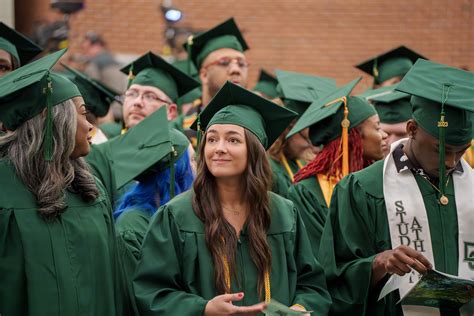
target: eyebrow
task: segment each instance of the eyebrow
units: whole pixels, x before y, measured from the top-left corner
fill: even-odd
[[[242,134],[236,131],[231,131],[233,130],[225,132],[225,135],[234,135],[243,136]],[[211,129],[206,132],[208,133],[218,133],[217,130],[213,129]]]

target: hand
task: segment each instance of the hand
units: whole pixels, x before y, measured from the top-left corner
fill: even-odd
[[[306,311],[306,309],[302,307],[297,305],[294,305],[290,307],[290,309],[298,311]],[[302,314],[305,316],[310,316],[310,313],[305,313],[307,314]]]
[[[217,296],[210,300],[205,307],[204,316],[222,316],[239,314],[240,315],[249,315],[256,314],[263,311],[265,307],[265,303],[261,303],[250,306],[236,306],[231,303],[234,301],[238,301],[242,300],[244,296],[243,292],[239,293],[227,294]]]
[[[407,246],[402,245],[392,250],[388,250],[378,254],[375,258],[372,264],[372,286],[374,286],[387,274],[396,274],[402,276],[410,272],[412,268],[422,274],[426,273],[428,269],[432,268],[431,263],[419,252]]]

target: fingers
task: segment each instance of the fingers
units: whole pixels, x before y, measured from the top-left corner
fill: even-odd
[[[225,294],[219,296],[219,298],[220,298],[225,302],[239,301],[243,299],[244,295],[244,293],[242,292],[239,293]]]
[[[405,262],[408,264],[416,270],[421,273],[426,273],[428,269],[432,269],[432,264],[430,263],[428,259],[419,252],[409,247],[405,246],[401,246],[396,248],[398,249],[413,260],[412,262]]]
[[[250,313],[256,313],[261,312],[265,309],[266,305],[265,303],[261,303],[257,304],[249,306],[235,306],[233,313],[243,314]]]

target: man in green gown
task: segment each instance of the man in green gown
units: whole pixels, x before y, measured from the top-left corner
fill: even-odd
[[[413,306],[396,304],[400,299],[399,291],[392,292],[378,301],[379,292],[391,274],[422,273],[430,268],[469,279],[473,278],[471,251],[468,249],[474,240],[472,232],[473,216],[472,212],[474,185],[472,170],[461,157],[470,144],[472,130],[473,90],[474,74],[420,59],[413,67],[398,86],[397,90],[411,95],[412,118],[406,127],[410,137],[393,144],[391,152],[386,158],[359,172],[349,175],[337,185],[333,195],[330,211],[322,236],[319,257],[325,269],[328,284],[334,303],[331,310],[334,315],[413,315],[413,309],[422,310],[430,315],[459,315],[459,311],[451,309],[433,309],[427,306]],[[407,283],[400,290],[406,291]],[[414,279],[406,278],[410,283]]]
[[[192,204],[193,190],[178,196],[161,208],[153,218],[143,244],[141,256],[134,282],[135,295],[141,315],[203,315],[209,301],[221,293],[216,293],[213,257],[206,243],[205,223],[197,216]],[[299,305],[313,311],[313,315],[326,315],[330,304],[330,299],[325,289],[322,268],[313,256],[303,223],[299,214],[291,202],[269,191],[270,202],[271,222],[266,234],[266,239],[271,251],[272,257],[268,288],[263,292],[287,306]],[[251,92],[231,83],[227,83],[199,116],[200,126],[203,130],[218,124],[228,124],[241,126],[255,135],[264,148],[268,148],[296,114],[272,103]],[[259,294],[257,282],[259,273],[249,253],[250,239],[248,225],[244,225],[236,247],[235,262],[235,273],[229,274],[229,286],[232,293],[245,292],[244,297],[232,303],[240,307],[254,305],[264,300]]]
[[[145,54],[133,62],[122,69],[122,71],[129,74],[130,84],[129,88],[125,94],[124,105],[124,127],[123,134],[127,129],[132,128],[145,118],[161,107],[166,107],[168,119],[172,119],[177,112],[176,102],[179,97],[199,86],[199,83],[158,56],[150,52]],[[123,192],[119,192],[116,186],[116,181],[115,168],[112,154],[114,142],[109,141],[92,147],[91,153],[87,157],[87,161],[92,168],[95,174],[105,184],[105,186],[114,207]],[[121,135],[115,137],[120,139]]]
[[[53,217],[46,217],[40,213],[37,197],[21,178],[18,168],[19,162],[13,163],[10,152],[3,151],[0,161],[0,273],[0,312],[1,316],[36,315],[111,315],[128,315],[128,299],[119,257],[110,204],[101,182],[95,178],[99,196],[90,202],[73,188],[76,180],[67,188],[63,188],[65,209]],[[0,79],[0,118],[8,129],[8,134],[0,137],[2,145],[8,144],[9,136],[23,128],[27,121],[35,119],[44,112],[46,116],[45,121],[52,120],[52,124],[45,124],[42,147],[32,153],[27,159],[34,159],[54,168],[66,153],[56,152],[56,148],[61,148],[57,143],[64,142],[63,130],[59,131],[52,116],[54,106],[81,95],[77,87],[65,77],[51,72],[53,66],[63,54],[63,50],[21,67]],[[80,163],[73,161],[81,158],[66,157],[69,164]],[[82,181],[88,181],[86,173],[81,172]],[[23,144],[31,148],[35,144]],[[75,166],[73,172],[80,172]],[[79,139],[76,133],[76,146]],[[35,178],[40,175],[27,175]],[[84,133],[82,143],[86,142]]]

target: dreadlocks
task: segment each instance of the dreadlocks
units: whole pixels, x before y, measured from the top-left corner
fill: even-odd
[[[296,183],[314,175],[321,173],[328,175],[330,177],[342,178],[342,144],[341,137],[339,137],[327,144],[314,160],[309,163],[295,174],[294,181]],[[364,167],[363,151],[362,138],[361,134],[357,128],[354,128],[349,131],[349,150],[350,154],[349,163],[349,171],[354,172],[360,170]]]

